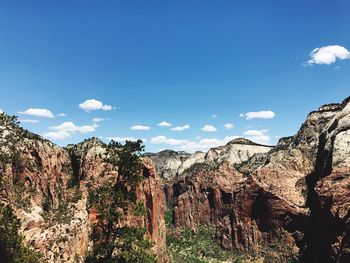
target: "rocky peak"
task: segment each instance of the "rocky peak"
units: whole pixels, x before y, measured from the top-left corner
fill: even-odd
[[[255,154],[262,153],[266,153],[272,149],[272,146],[261,145],[244,138],[237,138],[227,143],[225,146],[221,146],[209,149],[206,153],[200,152],[196,152],[193,154],[189,154],[185,152],[178,152],[170,150],[166,150],[155,154],[145,154],[148,156],[155,162],[160,175],[165,181],[172,180],[178,176],[181,176],[184,172],[188,172],[194,165],[201,164],[214,167],[223,162],[227,162],[232,165],[241,163],[246,161]]]
[[[168,205],[174,206],[174,223],[179,227],[184,226],[194,228],[202,224],[213,225],[216,229],[216,237],[224,248],[246,251],[256,251],[279,240],[284,248],[279,251],[277,245],[272,253],[277,257],[275,262],[282,262],[288,254],[294,261],[300,256],[301,262],[348,262],[350,258],[349,220],[350,208],[350,149],[350,99],[348,98],[341,103],[322,106],[319,110],[310,113],[296,135],[280,139],[278,145],[271,150],[251,156],[241,163],[236,162],[235,169],[229,164],[214,167],[198,166],[196,170],[191,171],[192,176],[178,178],[173,184],[166,187]],[[232,145],[236,148],[236,144],[231,142],[224,147],[211,148],[206,154],[205,159],[219,160],[222,155],[229,160],[227,152],[232,152]],[[233,152],[243,150],[235,148]]]
[[[9,205],[15,212],[16,216],[21,220],[22,226],[21,230],[27,243],[36,251],[41,253],[45,262],[83,262],[93,245],[91,233],[99,216],[93,208],[93,199],[91,199],[91,192],[100,187],[119,180],[118,167],[110,163],[106,153],[107,147],[102,141],[96,138],[89,139],[76,145],[69,145],[64,149],[44,139],[21,128],[14,119],[10,119],[7,115],[1,114],[0,119],[1,134],[0,169],[0,196],[1,204]],[[165,254],[165,233],[163,192],[161,182],[151,161],[143,159],[141,171],[144,179],[135,186],[135,199],[129,202],[129,208],[125,213],[125,218],[119,222],[121,226],[128,226],[136,228],[145,228],[145,237],[153,242],[150,249],[162,259]],[[141,209],[141,204],[146,213],[136,214],[135,209]],[[107,191],[106,196],[111,194]],[[124,178],[125,183],[129,182]]]

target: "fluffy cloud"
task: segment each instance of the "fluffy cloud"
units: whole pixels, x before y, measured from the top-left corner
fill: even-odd
[[[268,110],[268,111],[249,112],[248,111],[245,115],[247,120],[258,119],[273,119],[275,117],[275,113],[272,111]]]
[[[179,126],[171,128],[172,131],[182,131],[190,129],[190,127],[187,123],[187,125]]]
[[[65,117],[67,115],[64,113],[58,113],[60,114],[56,114],[56,116],[61,117]]]
[[[21,110],[19,113],[20,114],[33,116],[40,117],[54,118],[54,116],[50,110],[46,109],[32,108],[30,108],[22,112]]]
[[[0,114],[4,112],[3,111],[0,107]]]
[[[316,48],[309,54],[310,58],[306,63],[306,65],[321,64],[329,65],[336,62],[337,59],[342,60],[346,59],[350,59],[350,52],[344,47],[337,45],[328,45],[330,46],[319,47],[321,48]]]
[[[112,140],[120,142],[131,141],[137,141],[138,139],[139,138],[131,137],[107,137],[108,140]],[[142,138],[141,140],[144,142],[148,141],[147,140]]]
[[[135,125],[129,128],[132,130],[150,130],[150,127],[149,126],[139,125]]]
[[[201,129],[202,131],[209,132],[213,132],[217,131],[217,128],[213,127],[215,126],[209,125],[204,125]]]
[[[152,138],[151,139],[151,143],[158,144],[162,144],[173,145],[181,145],[187,142],[189,140],[181,140],[170,138],[168,138],[164,136],[157,136]]]
[[[78,126],[76,125],[72,122],[65,122],[60,125],[51,127],[49,129],[53,131],[51,131],[43,134],[44,137],[55,140],[64,140],[72,136],[72,134],[80,133],[83,134],[94,132],[98,126],[97,124],[89,125]]]
[[[228,130],[231,129],[235,128],[233,127],[235,126],[231,123],[227,123],[223,125],[224,128]]]
[[[213,118],[217,118],[217,114],[213,114],[209,117]]]
[[[168,127],[172,126],[172,124],[165,121],[163,121],[157,124],[157,125],[161,127]]]
[[[112,110],[112,106],[110,105],[105,105],[100,101],[94,99],[90,99],[83,102],[84,103],[79,104],[79,108],[83,109],[84,110],[90,112],[88,111],[97,110],[102,110],[107,111]]]
[[[93,118],[92,121],[95,122],[101,122],[105,120],[104,118]]]
[[[151,143],[156,144],[163,144],[167,145],[172,146],[177,150],[185,151],[189,152],[202,151],[206,151],[211,148],[226,144],[228,142],[236,138],[238,138],[238,136],[228,136],[223,139],[213,138],[206,138],[195,140],[185,140],[170,138],[163,136],[158,136],[151,139]]]
[[[248,130],[243,133],[244,134],[246,138],[251,140],[257,143],[266,144],[267,144],[270,142],[270,138],[266,133],[269,131],[267,130]]]
[[[21,119],[20,122],[23,123],[34,123],[32,124],[36,123],[39,123],[39,120],[29,119]]]

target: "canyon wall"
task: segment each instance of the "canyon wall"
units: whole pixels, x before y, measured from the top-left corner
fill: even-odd
[[[10,206],[22,223],[21,232],[29,246],[42,254],[44,262],[83,262],[85,258],[91,251],[94,244],[91,237],[92,229],[99,217],[98,213],[89,199],[89,192],[107,183],[115,183],[122,177],[117,166],[110,163],[106,145],[96,138],[87,140],[77,145],[70,145],[66,148],[61,148],[46,140],[21,128],[5,114],[0,114],[1,120],[0,126],[1,168],[1,204]],[[119,224],[123,226],[145,227],[146,231],[145,238],[152,242],[151,252],[158,256],[159,261],[166,261],[165,246],[164,200],[161,181],[157,175],[152,161],[146,158],[140,159],[142,167],[140,176],[144,179],[136,186],[135,193],[136,199],[134,203],[130,203],[128,208]],[[135,204],[142,204],[145,209],[145,213],[141,215],[135,215]]]

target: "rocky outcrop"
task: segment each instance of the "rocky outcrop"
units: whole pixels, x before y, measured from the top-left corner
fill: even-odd
[[[209,171],[198,171],[191,177],[181,179],[173,185],[174,207],[174,215],[173,222],[176,227],[184,227],[194,229],[201,225],[210,225],[216,227],[216,237],[224,249],[231,249],[253,253],[258,253],[262,247],[267,246],[274,242],[280,242],[285,243],[289,253],[296,255],[299,251],[295,243],[301,238],[297,235],[301,232],[306,221],[306,215],[300,212],[297,208],[292,206],[286,201],[280,197],[268,191],[252,176],[247,177],[240,173],[227,163],[223,163],[216,169]]]
[[[150,158],[156,163],[157,167],[158,173],[162,178],[166,179],[170,179],[175,177],[176,176],[179,169],[182,165],[191,155],[188,153],[182,151],[178,152],[170,150],[164,150],[157,153],[145,153],[145,157],[146,156]],[[203,154],[201,153],[197,153],[201,156]]]
[[[349,262],[350,258],[350,223],[349,219],[350,211],[350,149],[350,98],[339,104],[326,105],[321,109],[333,111],[333,116],[323,128],[320,134],[316,162],[314,171],[308,175],[306,179],[308,188],[307,204],[311,211],[309,227],[305,239],[307,245],[302,256],[303,262]]]
[[[179,177],[175,183],[167,187],[168,204],[174,207],[174,224],[178,227],[188,227],[194,229],[199,225],[204,224],[215,226],[217,238],[224,248],[244,251],[257,252],[270,244],[279,240],[294,258],[300,254],[304,262],[347,262],[349,258],[349,202],[349,181],[347,177],[350,173],[349,150],[350,141],[349,125],[350,127],[349,98],[340,104],[331,104],[320,107],[318,111],[311,112],[295,136],[282,138],[276,147],[267,153],[258,153],[244,161],[231,165],[223,163],[217,167],[204,167]],[[216,155],[216,160],[220,159],[222,152]]]
[[[163,189],[163,185],[160,178],[158,177],[154,163],[149,158],[143,158],[142,161],[144,167],[143,172],[146,179],[138,187],[136,196],[138,201],[141,201],[146,209],[146,214],[143,219],[144,221],[143,225],[146,226],[148,238],[154,243],[153,250],[155,253],[159,255],[159,261],[163,262],[167,262],[166,253],[166,230],[164,218],[165,206],[164,196]]]
[[[228,142],[225,146],[221,146],[209,149],[207,153],[201,152],[196,152],[193,154],[189,154],[185,152],[178,152],[169,150],[165,150],[155,154],[147,153],[146,155],[155,162],[159,175],[163,178],[165,182],[171,181],[177,177],[190,170],[197,164],[203,164],[214,167],[224,162],[227,162],[231,164],[239,164],[246,161],[254,155],[261,153],[266,153],[272,149],[272,146],[257,144],[249,140],[243,138],[239,138]]]
[[[1,184],[0,193],[1,203],[10,205],[15,211],[22,224],[21,231],[30,247],[41,253],[45,262],[82,262],[92,247],[91,231],[96,219],[96,214],[89,201],[89,189],[100,187],[107,180],[118,181],[121,177],[118,172],[118,168],[109,161],[110,157],[106,151],[107,147],[103,142],[95,138],[89,139],[77,145],[69,145],[66,149],[59,147],[44,139],[21,128],[5,114],[0,114],[1,120],[0,126]],[[150,159],[142,158],[142,182],[137,185],[136,192],[136,202],[142,203],[146,210],[145,215],[133,216],[130,210],[123,220],[122,225],[127,225],[146,228],[146,236],[153,244],[152,251],[158,255],[159,261],[165,261],[165,241],[164,200],[162,184]],[[132,210],[134,205],[130,204]]]

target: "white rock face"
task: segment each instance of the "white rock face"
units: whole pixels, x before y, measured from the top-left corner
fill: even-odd
[[[334,143],[333,154],[333,166],[340,168],[342,167],[345,168],[350,166],[350,130],[345,130],[347,131],[341,132],[336,136]]]
[[[149,156],[156,164],[160,176],[165,179],[171,179],[181,174],[193,165],[196,164],[204,163],[210,166],[216,166],[225,161],[232,165],[241,163],[248,160],[250,158],[255,154],[269,152],[273,147],[264,145],[256,144],[246,139],[239,138],[231,141],[224,146],[209,149],[208,153],[198,152],[193,154],[189,154],[181,152],[165,151],[155,154]]]
[[[20,209],[18,216],[22,222],[22,229],[21,231],[25,239],[33,248],[42,253],[47,262],[81,262],[89,249],[90,243],[89,236],[91,231],[91,227],[88,214],[86,207],[87,198],[86,197],[73,204],[71,204],[67,212],[70,214],[70,220],[66,222],[50,224],[48,224],[42,216],[44,212],[40,206],[33,204],[30,212],[26,212]]]

